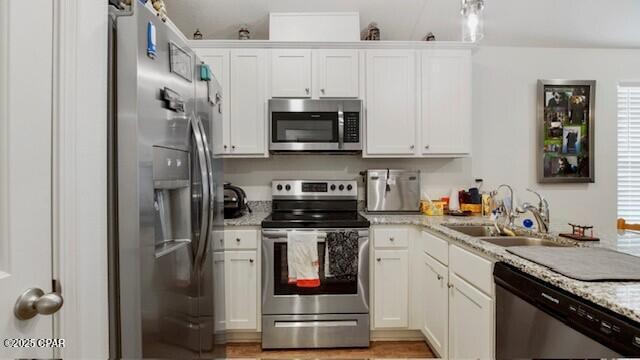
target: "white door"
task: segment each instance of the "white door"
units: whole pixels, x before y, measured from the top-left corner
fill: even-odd
[[[421,150],[423,154],[470,154],[471,144],[471,58],[469,50],[427,50],[422,52],[421,67],[422,78],[421,99],[421,127],[422,137]]]
[[[456,275],[450,274],[450,285],[449,300],[450,305],[449,314],[449,358],[455,359],[470,358],[488,359],[493,357],[494,340],[493,327],[493,309],[494,303],[492,299]]]
[[[314,53],[314,62],[316,69],[317,81],[314,81],[314,93],[320,98],[357,98],[359,85],[359,59],[357,50],[316,50]]]
[[[307,98],[311,97],[311,50],[301,49],[272,49],[271,74],[271,80],[272,86],[271,97],[277,97]]]
[[[408,250],[374,250],[374,328],[408,328]]]
[[[238,49],[231,51],[231,79],[230,83],[231,89],[229,98],[230,104],[230,143],[232,155],[258,155],[266,153],[266,104],[265,87],[266,81],[265,62],[265,49]]]
[[[214,318],[215,322],[214,327],[214,331],[217,333],[221,332],[225,330],[225,278],[224,274],[225,256],[224,252],[214,252],[213,258],[214,280]]]
[[[52,316],[36,314],[30,319],[20,320],[14,315],[14,306],[19,296],[29,288],[41,289],[45,293],[52,293],[52,166],[52,65],[53,1],[28,1],[0,0],[0,309],[0,334],[3,342],[0,346],[0,358],[54,357],[53,348],[41,347],[24,339],[50,339],[54,337]],[[38,306],[41,311],[53,309],[51,300],[55,300],[57,293],[40,299]],[[22,342],[14,342],[10,339],[22,339]]]
[[[422,303],[423,318],[422,331],[423,335],[427,338],[432,348],[443,358],[447,358],[448,318],[448,269],[436,260],[424,252],[422,255],[421,268],[422,269],[421,280],[423,284]]]
[[[212,151],[217,155],[225,154],[230,152],[230,137],[229,126],[230,114],[229,107],[230,103],[228,98],[230,94],[230,51],[226,49],[198,49],[197,53],[204,62],[209,65],[215,77],[221,85],[223,94],[222,109],[222,117],[223,121],[220,128],[213,129],[215,131],[222,132],[222,143],[215,141]],[[216,126],[220,123],[216,121]]]
[[[414,155],[416,140],[416,55],[414,50],[368,50],[366,57],[366,111],[367,155]]]
[[[253,251],[229,251],[225,252],[225,324],[227,330],[257,330],[257,313],[258,305],[257,282],[258,267],[257,260],[257,253],[254,249]]]

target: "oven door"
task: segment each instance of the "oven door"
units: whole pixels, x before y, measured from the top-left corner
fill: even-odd
[[[287,254],[287,230],[271,229],[262,231],[262,312],[269,315],[284,314],[316,314],[369,313],[369,229],[296,229],[296,231],[314,231],[320,233],[318,244],[319,274],[321,286],[314,288],[301,288],[288,283]],[[325,276],[325,258],[326,246],[323,238],[330,232],[347,231],[358,230],[358,273],[356,277],[343,279],[335,277]]]

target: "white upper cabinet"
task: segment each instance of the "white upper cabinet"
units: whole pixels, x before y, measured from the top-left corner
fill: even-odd
[[[368,50],[366,56],[366,155],[373,156],[381,155],[402,156],[413,156],[416,152],[416,87],[416,52],[412,50]]]
[[[217,155],[225,154],[229,148],[229,137],[230,135],[228,123],[230,114],[229,107],[230,103],[228,99],[229,95],[230,83],[229,75],[230,67],[230,52],[226,49],[199,49],[197,52],[203,62],[209,65],[213,74],[220,84],[222,88],[222,94],[223,98],[222,105],[222,124],[216,122],[214,131],[221,131],[223,141],[214,141],[212,152]]]
[[[426,50],[421,53],[421,114],[420,118],[421,130],[421,153],[426,155],[433,154],[469,154],[471,145],[471,59],[469,50],[450,50]]]
[[[229,125],[230,131],[229,146],[230,154],[239,155],[261,155],[266,153],[266,119],[267,105],[265,92],[266,76],[266,51],[262,49],[238,49],[231,51],[230,61],[231,65],[231,90],[229,98],[231,115]]]
[[[316,50],[314,53],[313,62],[315,66],[314,76],[315,75],[313,91],[314,97],[323,98],[357,98],[359,95],[359,68],[358,64],[359,58],[357,50]]]
[[[300,98],[311,98],[312,75],[311,50],[305,49],[272,49],[271,66],[271,97]]]

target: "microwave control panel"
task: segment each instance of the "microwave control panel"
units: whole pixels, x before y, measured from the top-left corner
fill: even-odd
[[[358,112],[344,112],[344,143],[360,143],[360,120]]]

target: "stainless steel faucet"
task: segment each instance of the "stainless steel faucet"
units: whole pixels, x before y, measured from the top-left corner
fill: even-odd
[[[496,209],[496,214],[503,217],[507,218],[507,225],[505,226],[498,223],[498,219],[497,216],[494,220],[494,225],[497,231],[501,234],[513,236],[515,235],[511,229],[514,227],[515,219],[517,217],[517,213],[514,204],[514,195],[513,188],[506,184],[501,184],[495,190],[490,193],[490,195],[498,205]],[[509,191],[510,200],[510,204],[507,208],[504,201],[505,200],[497,201],[495,199],[498,193],[501,188],[507,188]]]
[[[538,230],[544,233],[548,233],[549,229],[550,218],[549,209],[549,205],[546,199],[539,193],[531,189],[525,189],[528,191],[536,195],[539,201],[537,207],[529,203],[526,203],[522,205],[524,211],[529,211],[533,214],[538,226]]]
[[[505,205],[503,200],[502,203],[501,210],[507,218],[509,227],[513,227],[517,214],[515,207],[514,197],[514,193],[513,189],[510,185],[506,184],[502,184],[497,187],[496,193],[502,188],[507,188],[509,192],[510,199],[510,203],[508,209]]]

